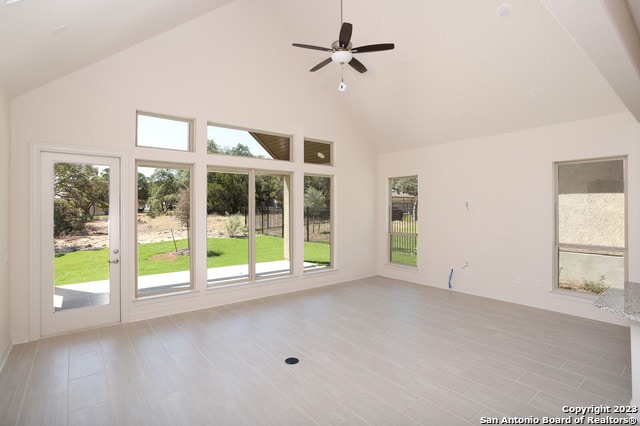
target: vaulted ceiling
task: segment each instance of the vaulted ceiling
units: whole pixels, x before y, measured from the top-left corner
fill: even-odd
[[[366,134],[377,152],[403,149],[548,125],[563,122],[628,111],[640,118],[640,41],[634,16],[640,12],[640,0],[506,0],[511,12],[501,17],[504,0],[343,0],[343,20],[353,23],[353,45],[394,42],[397,47],[393,51],[360,54],[356,56],[370,69],[365,75],[333,63],[312,74],[308,70],[328,56],[325,52],[290,47],[290,60],[311,85],[319,85],[339,97],[352,121]],[[233,2],[235,0],[91,0],[0,0],[0,83],[9,97],[15,97],[181,24]],[[291,41],[328,47],[339,36],[341,0],[260,0],[270,2],[277,23],[288,31]],[[348,91],[338,94],[337,87],[343,78]]]

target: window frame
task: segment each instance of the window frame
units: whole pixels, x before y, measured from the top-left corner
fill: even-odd
[[[322,166],[328,166],[330,167],[334,165],[334,146],[333,142],[326,141],[318,139],[311,138],[305,137],[303,140],[303,164],[310,164]],[[321,162],[307,161],[307,146],[312,144],[318,145],[320,144],[328,146],[329,156],[329,161],[325,162]],[[320,158],[324,159],[324,157],[320,157]]]
[[[415,175],[399,176],[389,177],[387,190],[388,196],[388,208],[387,212],[388,216],[387,223],[388,228],[387,245],[387,262],[392,265],[400,267],[417,268],[418,262],[418,238],[419,234],[418,229],[418,220],[415,221],[415,226],[416,232],[398,232],[393,230],[393,182],[394,180],[415,178],[418,186],[418,195],[416,195],[416,207],[419,199],[419,175]],[[415,238],[415,253],[416,261],[415,265],[393,261],[393,243],[394,237],[399,237],[404,237]]]
[[[619,156],[603,157],[586,159],[565,161],[557,161],[553,163],[553,202],[554,228],[552,258],[553,256],[553,270],[552,291],[560,293],[589,298],[596,298],[599,294],[576,290],[560,287],[560,261],[559,256],[561,251],[582,253],[587,254],[597,254],[603,251],[619,253],[623,256],[623,270],[624,282],[628,281],[628,195],[627,156],[623,155]],[[564,165],[595,163],[609,161],[622,161],[622,171],[624,203],[623,207],[624,221],[624,247],[619,247],[600,245],[568,243],[563,243],[559,242],[560,236],[559,197],[560,193],[559,184],[559,168]]]
[[[334,214],[335,210],[334,206],[335,200],[334,194],[335,188],[335,179],[333,175],[305,172],[303,176],[303,200],[302,198],[303,211],[302,224],[305,225],[305,210],[306,208],[304,204],[304,180],[308,177],[315,177],[326,178],[330,180],[329,189],[330,187],[329,206],[330,235],[329,242],[330,247],[329,252],[329,265],[325,266],[320,266],[312,268],[307,268],[303,266],[303,274],[310,274],[335,269],[335,227]],[[306,230],[302,232],[303,244],[303,251],[302,256],[304,264],[305,253],[304,246],[304,242],[306,242]]]
[[[208,164],[206,173],[229,173],[246,174],[248,179],[247,221],[248,255],[248,275],[237,278],[231,277],[219,280],[206,280],[206,288],[210,290],[222,288],[230,286],[250,284],[293,275],[295,255],[291,231],[294,223],[293,218],[293,210],[291,201],[293,192],[291,187],[293,180],[293,172],[281,170],[269,170],[254,168],[229,168]],[[284,195],[288,202],[283,203],[283,220],[288,219],[288,225],[282,224],[287,229],[283,238],[286,250],[289,254],[289,267],[287,271],[271,273],[258,273],[257,268],[258,263],[256,258],[258,249],[256,240],[256,176],[269,175],[284,176],[288,181],[288,195]]]
[[[207,125],[207,146],[206,153],[210,156],[217,156],[241,158],[249,158],[257,160],[278,161],[289,163],[293,162],[293,136],[291,135],[246,128],[242,127],[217,123],[208,120]],[[223,129],[242,132],[253,133],[280,138],[284,138],[288,139],[287,155],[288,159],[273,158],[246,156],[222,153],[208,152],[208,140],[209,142],[208,133],[209,127],[213,127]],[[263,145],[253,136],[257,143],[261,144],[264,151],[268,153],[268,149]]]
[[[139,289],[139,247],[138,238],[139,234],[138,211],[138,185],[136,185],[135,195],[136,199],[135,220],[135,268],[134,266],[135,273],[134,292],[136,300],[142,300],[159,296],[168,296],[177,294],[188,293],[196,291],[195,274],[195,259],[193,254],[195,253],[194,227],[193,225],[195,221],[193,197],[194,191],[194,167],[192,164],[178,163],[171,163],[158,161],[142,160],[136,160],[135,167],[136,183],[140,166],[159,169],[164,169],[187,170],[189,173],[189,192],[190,196],[189,209],[190,218],[191,225],[188,230],[188,238],[190,242],[189,265],[189,286],[180,288],[142,292]]]
[[[135,147],[140,148],[155,149],[179,152],[194,152],[195,126],[195,120],[187,118],[180,117],[163,114],[160,114],[137,110],[136,113],[136,120]],[[186,123],[188,124],[188,144],[187,149],[172,148],[148,145],[139,145],[139,117],[142,116],[154,118]]]

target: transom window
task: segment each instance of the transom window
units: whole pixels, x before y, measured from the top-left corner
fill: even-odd
[[[137,115],[137,130],[136,145],[142,147],[169,149],[184,151],[192,151],[193,129],[192,120],[138,112]]]
[[[304,163],[332,165],[332,143],[322,142],[306,139],[304,141]]]
[[[208,154],[228,155],[248,157],[268,159],[290,161],[291,155],[291,138],[287,136],[278,135],[221,126],[212,124],[208,124],[207,129],[207,150]]]

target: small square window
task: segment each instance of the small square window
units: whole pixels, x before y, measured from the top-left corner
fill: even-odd
[[[192,146],[192,121],[187,119],[173,118],[143,113],[137,113],[137,135],[136,146],[186,151],[190,151]]]
[[[332,144],[330,143],[314,141],[305,139],[304,144],[304,162],[307,163],[319,164],[332,165]]]

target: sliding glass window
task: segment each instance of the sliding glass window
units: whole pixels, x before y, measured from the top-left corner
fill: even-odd
[[[209,169],[207,180],[207,248],[208,282],[209,286],[223,285],[237,282],[247,282],[267,277],[291,274],[290,213],[290,178],[289,174],[258,172],[253,170],[233,171]]]
[[[137,296],[143,296],[189,290],[193,288],[191,273],[191,226],[190,169],[186,166],[170,166],[151,164],[139,164],[137,168],[138,183],[137,194],[138,205],[137,220],[137,273],[136,292]]]

